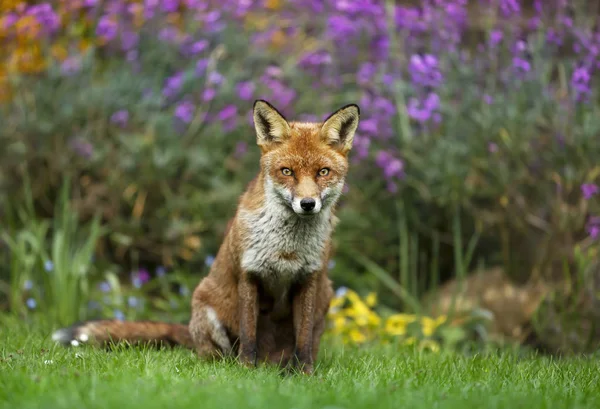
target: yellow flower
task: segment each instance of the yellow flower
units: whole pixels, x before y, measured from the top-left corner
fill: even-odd
[[[428,337],[432,335],[439,326],[445,322],[447,318],[444,314],[434,319],[427,317],[422,317],[421,321],[422,329],[423,334]]]
[[[61,44],[53,44],[51,47],[51,54],[56,60],[61,62],[65,60],[68,56],[68,52],[65,46]]]
[[[370,292],[365,299],[366,304],[370,307],[374,307],[377,303],[377,294],[373,292]]]
[[[265,3],[265,8],[273,10],[276,10],[280,8],[281,6],[281,0],[267,0]]]
[[[377,327],[381,324],[381,318],[374,312],[370,312],[368,316],[368,321],[369,325]]]
[[[357,329],[351,329],[349,333],[350,340],[355,343],[358,344],[364,343],[367,339],[365,335]]]
[[[394,314],[386,319],[385,328],[385,332],[390,335],[396,336],[397,335],[405,335],[407,330],[408,325],[416,320],[416,318],[414,315],[404,314]]]
[[[31,74],[38,73],[44,71],[46,67],[46,62],[43,57],[40,47],[36,45],[29,45],[31,46],[20,47],[15,50],[11,56],[8,65],[10,71]]]
[[[24,1],[22,0],[3,0],[1,1],[0,2],[0,11],[10,11],[15,9],[19,4],[24,3]]]
[[[136,27],[139,28],[143,25],[144,21],[144,12],[143,14],[144,9],[143,5],[138,3],[136,3],[131,5],[129,9],[133,15],[133,22]]]
[[[17,35],[17,39],[21,41],[31,40],[37,38],[40,32],[40,25],[38,21],[34,16],[30,15],[25,15],[18,20],[15,24]]]
[[[416,343],[416,338],[414,337],[409,337],[404,341],[404,345],[408,346],[413,345]]]
[[[346,299],[345,300],[345,296],[340,296],[342,297],[337,297],[333,298],[330,304],[330,310],[333,312],[337,311],[344,303]]]
[[[346,320],[343,316],[339,316],[333,319],[333,332],[337,334],[338,334],[342,333],[345,328],[346,324]]]

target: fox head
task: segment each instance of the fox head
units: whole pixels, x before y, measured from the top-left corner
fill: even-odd
[[[332,206],[341,194],[348,169],[348,154],[352,147],[354,135],[358,125],[360,112],[358,106],[353,104],[342,107],[333,113],[322,123],[289,122],[267,101],[259,100],[254,103],[254,119],[257,141],[262,153],[261,162],[261,169],[265,177],[267,194],[288,206],[299,216],[308,217],[315,215]]]

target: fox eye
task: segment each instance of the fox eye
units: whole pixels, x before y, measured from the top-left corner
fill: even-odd
[[[287,168],[283,168],[282,170],[282,174],[286,176],[291,176],[293,173],[291,169]]]
[[[319,173],[320,176],[327,176],[329,174],[330,170],[328,168],[324,168],[320,170]]]

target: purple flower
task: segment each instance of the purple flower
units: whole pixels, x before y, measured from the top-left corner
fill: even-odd
[[[443,79],[441,72],[439,70],[437,58],[432,55],[427,54],[423,56],[417,55],[411,56],[409,64],[409,71],[414,84],[423,86],[436,87],[440,85]]]
[[[70,143],[70,147],[80,156],[84,158],[89,159],[93,156],[94,150],[93,145],[87,141],[81,138],[73,138]]]
[[[214,262],[215,258],[215,257],[211,255],[207,255],[205,259],[205,265],[209,267],[211,267]]]
[[[70,56],[63,61],[61,65],[61,73],[66,76],[74,75],[80,71],[82,65],[81,61],[81,57],[77,56]]]
[[[228,131],[234,129],[237,123],[237,107],[234,105],[229,105],[224,108],[217,114],[217,118],[224,124],[224,129]]]
[[[6,31],[12,27],[14,23],[15,23],[19,20],[18,16],[14,13],[9,13],[4,15],[2,19],[0,19],[0,22],[2,22],[2,28]]]
[[[166,97],[172,97],[176,95],[180,90],[183,84],[184,78],[181,71],[166,79],[165,85],[163,89],[163,95]]]
[[[581,185],[581,191],[585,200],[589,200],[600,192],[600,188],[596,184],[592,183],[585,183]]]
[[[105,15],[100,18],[96,30],[96,34],[102,39],[107,42],[112,40],[116,37],[118,30],[118,26],[116,22],[112,16]]]
[[[54,268],[54,265],[52,261],[48,260],[44,262],[44,268],[46,271],[47,272],[52,272]]]
[[[430,120],[430,119],[434,119],[436,122],[440,120],[439,113],[435,112],[440,108],[440,100],[438,95],[434,93],[429,93],[423,102],[420,101],[415,98],[411,98],[408,103],[407,108],[408,115],[412,118],[419,122],[426,122]]]
[[[232,118],[237,116],[237,107],[234,105],[229,105],[224,108],[217,114],[217,118],[222,121],[225,121]]]
[[[489,105],[493,104],[494,100],[495,99],[491,96],[487,94],[484,94],[483,99],[484,102],[488,105]]]
[[[378,124],[376,119],[374,118],[369,118],[371,119],[366,119],[360,122],[359,126],[361,131],[371,135],[376,135],[378,132]]]
[[[114,310],[114,318],[120,321],[121,321],[125,320],[125,316],[123,312],[122,311],[117,309],[118,310]]]
[[[195,73],[197,76],[201,76],[204,75],[205,72],[209,62],[208,59],[199,59],[196,64]]]
[[[580,67],[574,70],[571,80],[571,84],[575,91],[578,100],[587,95],[591,92],[590,85],[591,76],[589,70],[585,67]]]
[[[209,73],[208,77],[208,81],[210,84],[219,85],[223,82],[224,78],[220,73],[216,71],[213,71]]]
[[[203,92],[202,97],[202,99],[204,102],[208,102],[212,100],[216,95],[216,90],[212,88],[206,88]]]
[[[515,14],[519,13],[521,9],[520,7],[519,0],[500,0],[500,9],[505,17],[508,17],[514,14]]]
[[[122,48],[124,51],[128,51],[132,49],[138,44],[139,40],[139,36],[136,32],[130,31],[126,31],[122,33],[121,38],[121,44]]]
[[[129,112],[126,110],[120,110],[112,114],[110,121],[110,122],[116,125],[121,127],[125,127],[127,125],[129,118]]]
[[[133,296],[129,296],[128,299],[128,303],[129,307],[134,308],[136,308],[138,305],[139,307],[139,302],[138,298],[137,298]]]
[[[376,66],[370,62],[366,62],[361,65],[357,73],[357,82],[361,85],[365,85],[369,83],[372,79],[376,72]]]
[[[600,217],[596,216],[592,216],[594,217],[590,217],[586,225],[586,230],[590,237],[595,240],[596,239],[600,238]]]
[[[370,143],[371,143],[370,139],[366,137],[360,135],[356,135],[354,139],[354,145],[353,149],[358,160],[362,160],[367,158],[369,154]]]
[[[318,72],[316,69],[322,66],[332,64],[332,58],[330,54],[326,51],[322,50],[317,51],[312,51],[305,54],[299,59],[299,65],[304,68],[310,69],[314,73]]]
[[[135,272],[131,274],[132,284],[137,288],[141,288],[141,286],[150,280],[150,276],[149,272],[145,269],[142,268]]]
[[[158,37],[160,40],[167,43],[171,43],[176,42],[179,36],[179,31],[174,27],[165,27],[159,32]]]
[[[162,8],[164,12],[171,13],[177,11],[179,6],[179,0],[162,0]]]
[[[252,99],[253,94],[256,88],[255,84],[253,82],[249,81],[244,81],[244,82],[237,83],[236,88],[238,95],[239,98],[246,101]]]
[[[214,10],[205,14],[203,19],[205,24],[206,31],[211,32],[216,32],[220,31],[224,28],[224,24],[221,20],[221,12],[218,10]]]
[[[59,16],[55,13],[52,7],[49,3],[44,3],[40,4],[31,6],[27,9],[26,14],[34,17],[40,24],[46,34],[52,34],[59,28],[60,24],[60,20]]]
[[[491,142],[489,143],[488,144],[488,152],[492,153],[496,153],[498,150],[498,145],[496,143],[492,142]]]
[[[526,60],[522,58],[518,57],[514,57],[513,60],[513,66],[518,72],[525,73],[529,72],[531,69],[531,67],[530,63]]]
[[[26,280],[23,286],[24,290],[28,291],[32,289],[33,287],[33,282],[30,280]]]
[[[26,304],[29,309],[35,309],[37,305],[37,304],[36,300],[32,298],[28,298],[26,301]]]
[[[383,170],[384,175],[386,179],[403,178],[404,176],[404,163],[399,159],[394,156],[388,152],[384,151],[379,151],[376,156],[375,162],[377,166]]]
[[[196,109],[193,103],[189,101],[183,101],[176,106],[174,114],[175,117],[186,124],[191,122],[194,116],[195,110]]]
[[[492,30],[490,31],[490,35],[489,42],[490,40],[490,45],[492,48],[498,45],[502,40],[504,36],[503,32],[500,30]]]
[[[189,46],[187,47],[186,52],[190,55],[195,55],[199,54],[203,51],[208,48],[209,44],[208,40],[200,40],[198,41],[193,43]]]

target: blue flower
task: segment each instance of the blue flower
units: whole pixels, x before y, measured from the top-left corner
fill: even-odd
[[[155,272],[157,277],[164,277],[166,274],[166,268],[162,266],[160,266],[156,268]]]
[[[30,280],[26,280],[24,283],[24,287],[23,285],[24,290],[31,290],[33,287],[33,282]]]
[[[52,261],[48,260],[44,262],[44,269],[48,272],[52,272],[54,268],[54,265]]]
[[[136,297],[130,296],[128,298],[128,305],[133,308],[137,307],[139,305],[139,301]]]
[[[342,297],[346,295],[348,291],[348,288],[346,287],[340,287],[336,290],[335,295],[335,297],[340,298],[338,297]]]
[[[215,258],[214,256],[210,255],[208,255],[205,259],[205,265],[209,267],[211,267],[214,262]]]
[[[114,311],[114,315],[115,319],[120,320],[120,321],[125,320],[125,316],[123,312],[117,309],[117,310]]]
[[[180,295],[185,296],[187,296],[189,293],[189,288],[187,286],[183,285],[182,285],[179,290]]]
[[[101,291],[106,293],[111,291],[111,285],[106,281],[104,281],[99,284],[99,287]]]
[[[37,305],[36,299],[30,298],[28,300],[27,298],[26,304],[29,309],[35,309]]]

